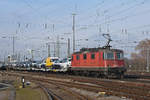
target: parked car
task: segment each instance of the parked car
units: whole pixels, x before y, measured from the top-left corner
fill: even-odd
[[[6,64],[2,63],[0,65],[0,70],[6,70],[6,66],[7,68]]]

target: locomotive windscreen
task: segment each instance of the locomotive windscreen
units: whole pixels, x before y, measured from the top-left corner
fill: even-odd
[[[123,58],[123,53],[121,52],[104,52],[103,54],[103,58],[108,60],[119,59],[117,60],[122,60]],[[115,58],[115,56],[116,56],[116,57]]]

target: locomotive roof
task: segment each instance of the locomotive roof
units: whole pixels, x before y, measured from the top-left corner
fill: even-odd
[[[85,52],[93,52],[104,51],[108,51],[119,52],[123,52],[123,51],[119,49],[115,49],[101,48],[84,48],[80,49],[80,51],[73,53],[76,54],[77,54]]]

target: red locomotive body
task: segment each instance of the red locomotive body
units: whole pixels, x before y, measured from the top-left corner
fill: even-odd
[[[125,65],[124,67],[123,51],[118,49],[99,48],[85,48],[83,49],[82,49],[78,52],[74,52],[76,53],[72,54],[71,69],[72,71],[77,72],[81,74],[81,73],[92,74],[90,73],[100,76],[98,75],[103,75],[107,76],[112,75],[116,75],[120,77],[122,77],[124,73],[126,70]]]

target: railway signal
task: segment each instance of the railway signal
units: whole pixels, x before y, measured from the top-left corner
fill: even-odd
[[[25,79],[23,75],[22,80],[22,88],[25,88]]]

